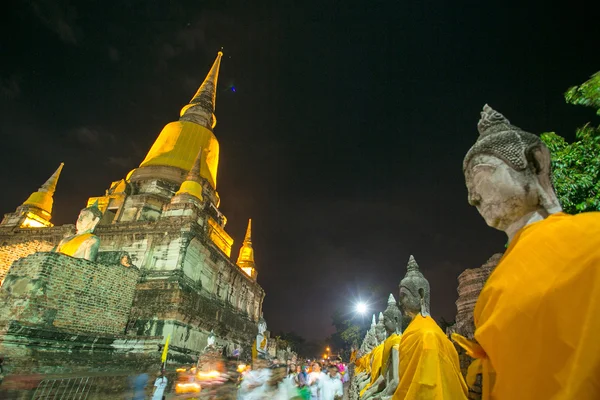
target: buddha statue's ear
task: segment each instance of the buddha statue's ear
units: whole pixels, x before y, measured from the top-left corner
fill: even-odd
[[[425,301],[425,293],[423,288],[419,288],[418,293],[419,291],[420,301],[420,312],[423,317],[427,317],[431,315],[430,314]]]
[[[551,154],[549,150],[544,144],[540,146],[537,146],[529,151],[527,156],[529,163],[533,166],[539,186],[538,190],[539,194],[539,201],[541,206],[550,214],[562,211],[562,208],[555,192],[552,181],[551,160]]]

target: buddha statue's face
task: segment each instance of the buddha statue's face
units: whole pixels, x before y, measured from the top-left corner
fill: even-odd
[[[418,291],[418,289],[414,287],[411,280],[403,279],[400,284],[399,299],[400,307],[403,314],[408,315],[414,316],[420,312],[420,297]]]
[[[386,332],[391,335],[401,328],[401,314],[399,310],[388,309],[384,313],[384,319],[383,321]]]
[[[83,233],[87,231],[92,231],[98,223],[100,219],[94,215],[91,211],[84,209],[80,212],[76,224],[76,230],[78,234]]]
[[[267,329],[266,323],[262,322],[258,324],[258,333],[262,335],[263,334],[264,334]]]
[[[528,168],[522,171],[517,171],[498,158],[488,155],[482,154],[474,157],[465,171],[465,175],[468,192],[468,199],[470,204],[476,207],[489,226],[505,231],[510,225],[539,208],[539,187],[535,174]]]

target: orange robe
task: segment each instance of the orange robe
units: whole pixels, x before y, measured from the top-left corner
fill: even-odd
[[[452,343],[431,317],[424,317],[419,314],[411,322],[402,335],[399,347],[399,385],[391,399],[395,400],[467,400],[468,389],[461,373],[457,351]]]
[[[77,252],[82,244],[95,235],[88,232],[74,237],[69,241],[58,246],[57,247],[56,252],[64,254],[73,257]]]
[[[381,367],[381,371],[380,375],[385,375],[387,371],[388,361],[391,356],[392,347],[398,349],[401,338],[401,335],[394,333],[385,340],[384,345],[383,355]]]
[[[377,346],[373,349],[371,358],[372,360],[370,370],[370,382],[361,390],[360,394],[361,398],[365,392],[376,380],[379,376],[381,371],[382,359],[384,345],[385,341]]]
[[[577,400],[600,399],[600,212],[591,212],[573,216],[562,213],[552,215],[546,219],[526,226],[515,236],[500,262],[487,281],[478,299],[474,313],[476,329],[475,338],[483,349],[481,365],[489,372],[484,375],[484,391],[489,399],[508,400],[530,399]]]

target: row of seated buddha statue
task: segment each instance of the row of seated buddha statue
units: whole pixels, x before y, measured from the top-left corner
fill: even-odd
[[[386,310],[380,314],[377,323],[374,314],[371,326],[367,333],[359,350],[353,353],[354,374],[350,384],[349,400],[426,399],[467,399],[468,389],[460,370],[458,355],[454,346],[443,331],[430,316],[430,286],[412,255],[407,266],[407,271],[399,286],[399,302],[390,294]],[[405,330],[401,332],[403,322],[408,324]]]
[[[597,338],[600,322],[597,316],[600,311],[600,212],[586,212],[574,215],[564,213],[553,185],[551,152],[539,137],[511,124],[502,114],[485,104],[478,125],[479,137],[464,158],[463,165],[469,204],[475,207],[488,225],[505,233],[508,240],[506,251],[479,294],[473,314],[475,326],[474,341],[454,333],[451,338],[474,359],[466,372],[466,383],[472,387],[480,375],[482,400],[551,399],[600,399],[600,342]],[[400,284],[400,298],[397,305],[392,296],[378,324],[373,323],[354,359],[355,371],[351,382],[350,399],[410,399],[458,400],[467,398],[469,392],[460,371],[457,353],[452,343],[429,316],[429,284],[411,258],[406,275]],[[410,320],[405,330],[399,333],[402,318]],[[561,179],[578,179],[573,176]]]

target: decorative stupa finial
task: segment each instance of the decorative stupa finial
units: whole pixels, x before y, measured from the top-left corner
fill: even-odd
[[[216,118],[214,114],[216,103],[216,92],[219,70],[223,52],[219,51],[215,60],[207,76],[194,96],[187,105],[183,107],[180,113],[180,120],[186,120],[197,123],[211,130],[216,126]]]
[[[22,205],[26,205],[36,207],[40,209],[50,215],[52,211],[53,203],[53,195],[56,189],[57,183],[64,165],[64,163],[60,163],[59,167],[56,170],[43,185],[39,188],[37,192],[32,193],[29,197]]]
[[[190,170],[187,175],[186,180],[181,184],[180,188],[176,193],[176,195],[186,194],[194,197],[201,201],[203,200],[201,180],[201,174],[200,176],[201,168],[201,164],[203,152],[203,148],[200,148],[198,153]]]
[[[414,271],[419,271],[419,266],[416,261],[412,254],[410,257],[407,266],[407,272]]]
[[[389,305],[391,304],[395,304],[393,305],[397,304],[395,297],[390,292],[390,295],[389,295],[387,304]]]

